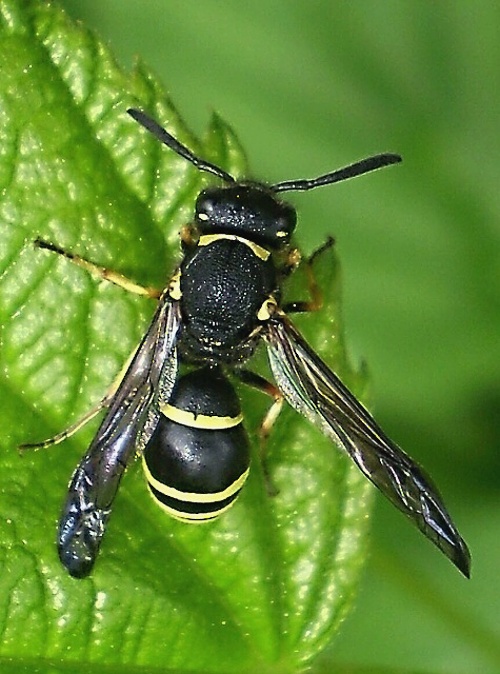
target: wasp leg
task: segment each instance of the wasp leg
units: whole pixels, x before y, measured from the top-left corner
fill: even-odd
[[[301,262],[302,258],[301,251],[297,248],[292,248],[287,251],[285,256],[281,263],[280,267],[280,271],[284,280],[286,278],[289,276],[297,269]]]
[[[287,303],[283,307],[284,313],[298,313],[318,311],[322,308],[323,302],[323,294],[315,278],[313,266],[316,259],[322,254],[334,245],[334,238],[328,237],[325,242],[310,255],[305,262],[305,269],[307,278],[309,294],[311,299],[308,301],[300,301]]]
[[[108,407],[112,401],[136,352],[135,348],[130,355],[104,397],[92,408],[78,420],[59,433],[52,437],[37,443],[23,443],[17,448],[21,451],[28,449],[42,449],[62,442],[73,435],[96,416],[99,412]]]
[[[157,299],[161,296],[161,291],[157,289],[149,287],[145,287],[137,284],[121,274],[112,270],[89,261],[82,257],[41,239],[36,239],[34,243],[36,247],[48,250],[64,257],[93,275],[97,277],[110,282],[124,289],[129,292],[152,298]]]
[[[198,231],[192,223],[187,225],[183,225],[180,230],[180,236],[181,244],[183,248],[188,250],[194,248],[197,244],[200,236]]]
[[[267,380],[263,377],[251,371],[242,369],[234,372],[242,382],[268,395],[273,398],[273,402],[264,417],[258,430],[259,444],[259,456],[262,468],[267,491],[270,496],[275,496],[279,493],[273,482],[268,469],[267,460],[267,441],[273,427],[282,409],[284,401],[284,397],[280,390],[272,383]]]
[[[90,410],[82,417],[74,423],[64,430],[52,437],[37,443],[23,443],[17,448],[21,451],[31,449],[43,449],[50,446],[58,444],[72,436],[91,420],[102,410],[108,406],[114,394],[114,393],[106,396],[94,407]]]

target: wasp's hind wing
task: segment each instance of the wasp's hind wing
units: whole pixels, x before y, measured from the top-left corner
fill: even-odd
[[[180,325],[179,304],[164,296],[160,301],[150,326],[134,355],[111,401],[107,412],[88,450],[73,474],[59,524],[58,547],[60,560],[72,576],[81,577],[88,575],[94,564],[123,472],[136,451],[141,451],[149,439],[158,421],[157,403],[169,399],[176,378],[177,368],[176,341]]]
[[[282,314],[275,314],[269,321],[265,335],[271,368],[276,381],[288,402],[299,412],[316,425],[339,446],[345,450],[368,479],[399,509],[408,516],[429,539],[468,577],[470,572],[470,556],[467,546],[456,529],[437,489],[425,472],[385,435],[373,418],[304,340],[288,318]]]

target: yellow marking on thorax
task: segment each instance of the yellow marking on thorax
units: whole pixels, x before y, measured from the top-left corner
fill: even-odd
[[[269,319],[273,313],[275,313],[277,306],[277,301],[271,296],[265,300],[262,304],[257,313],[257,319],[261,321],[265,321]]]
[[[243,237],[232,234],[213,234],[209,235],[202,235],[198,242],[198,246],[206,246],[218,240],[224,239],[241,242],[245,245],[259,258],[264,261],[268,260],[271,254],[271,251]]]
[[[242,422],[243,416],[241,413],[235,417],[225,416],[205,415],[201,414],[195,415],[194,413],[183,410],[169,404],[160,405],[160,412],[167,418],[182,425],[194,428],[210,430],[223,430],[237,426]]]
[[[180,285],[181,272],[178,270],[171,279],[169,284],[168,291],[169,296],[174,300],[180,300],[182,296]]]

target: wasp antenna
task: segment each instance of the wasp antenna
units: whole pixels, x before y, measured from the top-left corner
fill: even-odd
[[[201,171],[212,173],[226,182],[234,183],[235,179],[229,174],[219,167],[197,156],[182,144],[155,121],[143,112],[137,109],[131,108],[127,110],[129,115],[168,147],[195,166]]]
[[[389,153],[384,153],[369,157],[337,170],[323,175],[313,179],[305,179],[293,180],[281,182],[271,186],[271,188],[274,192],[295,191],[307,191],[325,185],[346,180],[372,171],[390,165],[403,161],[400,155]]]

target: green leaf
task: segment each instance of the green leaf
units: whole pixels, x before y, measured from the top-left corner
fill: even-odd
[[[189,220],[195,198],[206,178],[139,128],[124,112],[132,105],[147,110],[183,142],[237,176],[245,172],[245,158],[235,136],[223,121],[214,116],[203,145],[190,134],[155,78],[140,63],[131,75],[124,74],[94,35],[71,22],[55,4],[6,0],[0,8],[0,223],[1,411],[3,423],[0,452],[2,470],[0,556],[1,655],[5,665],[55,672],[55,663],[68,663],[68,671],[156,671],[294,671],[310,662],[332,637],[351,604],[365,552],[371,489],[354,466],[314,429],[287,408],[279,418],[269,446],[271,476],[280,494],[269,498],[256,455],[248,484],[234,508],[216,522],[195,528],[168,519],[150,499],[138,464],[125,477],[93,576],[80,582],[69,577],[59,563],[54,544],[56,524],[69,478],[97,427],[94,422],[61,445],[20,456],[16,445],[48,438],[76,420],[103,396],[147,326],[155,306],[151,302],[93,278],[61,257],[34,248],[32,241],[38,236],[148,285],[164,286],[175,265],[179,228]],[[318,264],[318,277],[325,290],[325,310],[300,321],[305,335],[358,394],[364,382],[347,367],[339,322],[339,269],[334,254],[327,254]],[[248,425],[253,436],[269,402],[254,392],[241,391]]]

